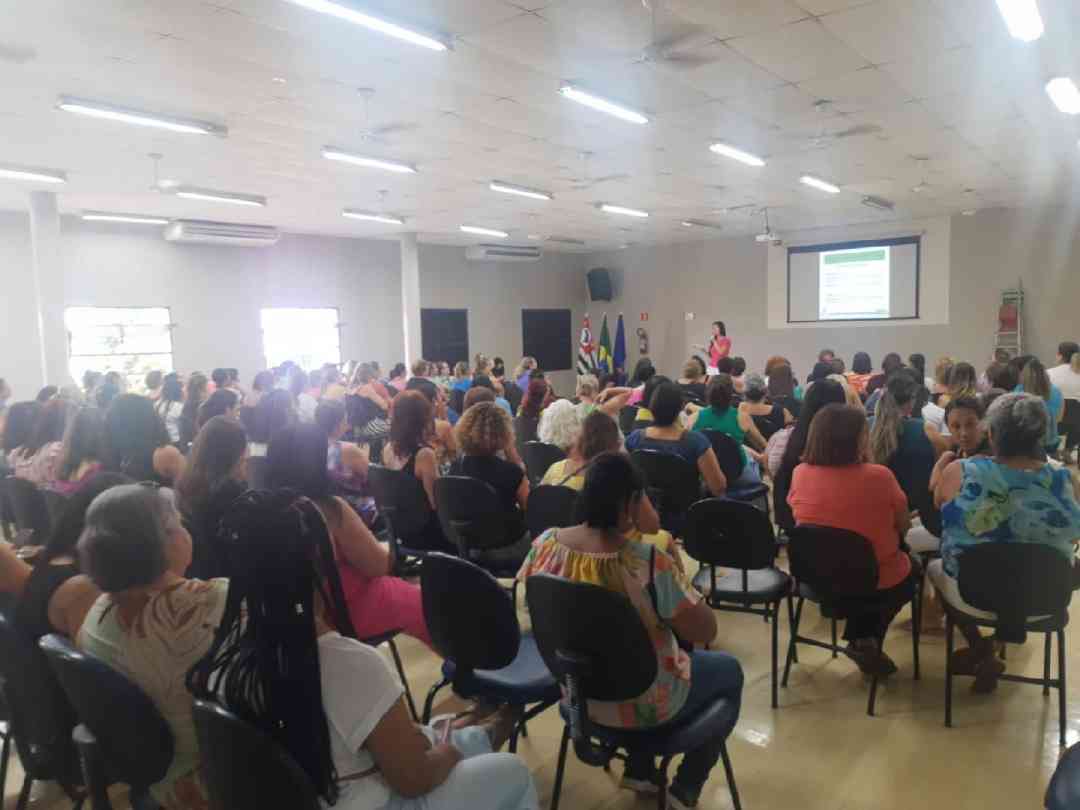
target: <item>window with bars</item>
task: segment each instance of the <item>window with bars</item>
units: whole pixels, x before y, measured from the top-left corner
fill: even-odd
[[[261,310],[261,322],[264,354],[268,368],[274,368],[287,361],[292,361],[305,370],[315,369],[327,363],[339,365],[341,361],[339,309],[335,308],[270,308]]]
[[[68,336],[69,367],[73,378],[79,382],[86,371],[117,371],[126,378],[130,389],[137,390],[142,386],[146,373],[152,370],[160,370],[167,373],[173,370],[172,324],[169,307],[67,307],[65,311],[65,323]]]

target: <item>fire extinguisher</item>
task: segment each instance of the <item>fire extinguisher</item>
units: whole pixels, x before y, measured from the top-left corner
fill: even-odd
[[[648,356],[649,352],[649,339],[647,330],[643,328],[639,328],[636,330],[638,338],[638,352],[640,357]]]

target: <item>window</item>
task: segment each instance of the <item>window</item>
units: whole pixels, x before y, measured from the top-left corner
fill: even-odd
[[[273,368],[291,360],[303,369],[315,369],[327,363],[337,365],[341,363],[339,312],[337,308],[274,308],[261,310],[261,322],[264,352],[268,368]]]
[[[130,389],[140,388],[147,372],[155,369],[167,372],[173,371],[171,321],[170,310],[166,307],[69,307],[65,311],[65,323],[68,334],[69,368],[74,380],[81,380],[86,371],[118,371],[126,377]]]

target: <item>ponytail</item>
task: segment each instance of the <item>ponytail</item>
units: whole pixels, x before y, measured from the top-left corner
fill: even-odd
[[[918,387],[913,379],[906,373],[902,371],[893,375],[889,380],[876,408],[874,426],[871,432],[869,446],[872,463],[887,465],[898,449],[902,427],[905,418],[904,407],[915,401]]]

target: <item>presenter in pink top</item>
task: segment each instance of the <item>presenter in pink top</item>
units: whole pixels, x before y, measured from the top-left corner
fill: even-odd
[[[732,346],[731,340],[727,337],[725,324],[721,321],[717,321],[712,324],[712,335],[707,349],[709,356],[709,367],[708,372],[710,376],[718,373],[718,367],[720,360],[729,356]]]

